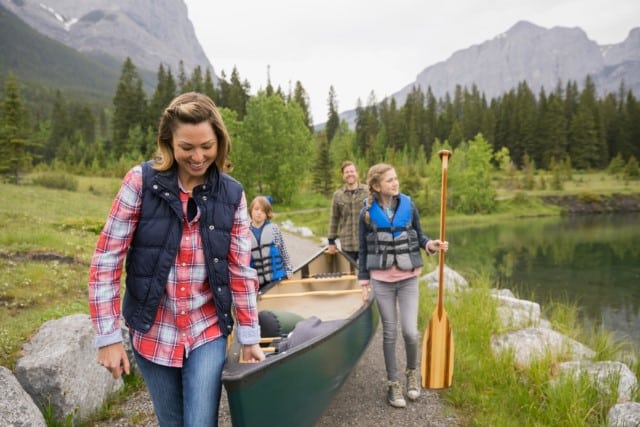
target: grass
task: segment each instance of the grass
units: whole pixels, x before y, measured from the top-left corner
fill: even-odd
[[[0,211],[0,365],[13,369],[22,345],[45,321],[80,312],[87,313],[87,284],[89,263],[101,228],[107,215],[120,180],[108,180],[100,178],[80,178],[78,191],[52,190],[36,186],[1,184],[0,191],[11,203],[1,203]]]
[[[22,346],[45,321],[76,313],[87,313],[87,284],[89,264],[99,233],[121,182],[120,178],[78,177],[77,191],[57,190],[30,185],[0,184],[0,191],[4,201],[0,205],[0,365],[13,369]],[[489,349],[490,335],[499,330],[493,298],[489,295],[489,279],[480,279],[473,285],[476,291],[466,293],[446,308],[454,328],[456,351],[454,387],[442,393],[468,425],[577,425],[599,425],[609,400],[597,398],[585,383],[571,384],[552,389],[547,384],[554,361],[548,360],[526,370],[516,370],[508,357],[493,358]],[[499,211],[492,215],[463,216],[450,213],[446,224],[465,225],[485,224],[525,216],[560,215],[560,210],[527,196],[547,193],[539,192],[500,192],[501,201]],[[327,236],[330,199],[313,194],[302,193],[289,207],[274,205],[276,223],[289,219],[296,225],[310,228],[316,236]],[[574,175],[575,184],[565,186],[565,193],[590,191],[605,194],[627,192],[640,193],[640,182],[623,183],[603,174]],[[575,313],[571,307],[559,304],[546,314],[558,331],[570,335],[576,330]],[[605,331],[591,332],[591,345],[603,361],[625,350]],[[118,413],[118,401],[142,386],[133,378],[133,383],[96,415],[96,419],[106,419]],[[433,293],[423,292],[420,324],[424,328],[433,309]],[[425,230],[437,230],[439,218],[434,215],[422,219]],[[425,270],[433,269],[437,260],[429,258]],[[54,420],[48,420],[49,425],[66,425]],[[640,369],[636,363],[633,370],[640,377]]]
[[[479,426],[599,426],[606,425],[607,412],[616,402],[617,378],[611,378],[607,392],[600,392],[587,377],[559,379],[556,365],[564,359],[548,356],[525,368],[515,366],[513,356],[507,353],[493,358],[490,346],[491,335],[502,332],[496,313],[496,302],[490,293],[490,282],[484,278],[472,283],[472,290],[454,298],[449,297],[446,307],[454,334],[455,352],[454,385],[443,393],[443,397],[455,408],[462,425]],[[574,338],[597,350],[596,360],[611,360],[620,355],[625,345],[613,340],[612,334],[602,330],[586,341],[576,321],[577,308],[555,303],[548,314],[554,329]],[[421,301],[420,313],[429,313],[428,308],[433,307],[435,296],[432,291],[433,300]],[[419,320],[423,331],[428,322],[426,314]],[[640,367],[637,362],[632,366],[637,377],[640,372]],[[635,400],[640,400],[640,392],[636,390]]]

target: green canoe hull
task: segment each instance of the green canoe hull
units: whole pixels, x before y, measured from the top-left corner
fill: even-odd
[[[376,305],[371,298],[365,303],[360,302],[357,309],[344,319],[329,320],[325,324],[330,326],[329,330],[281,353],[268,356],[266,360],[258,364],[243,364],[227,362],[222,379],[227,394],[232,422],[235,427],[265,426],[294,427],[313,426],[322,415],[368,346],[377,329],[379,318]],[[322,252],[300,269],[298,277],[307,277],[323,269],[345,268],[344,259],[331,260],[326,267],[320,265],[326,257]],[[351,283],[341,286],[357,289],[357,279]],[[286,302],[287,306],[296,309],[296,299]],[[351,264],[346,268],[354,269],[355,265]],[[320,310],[324,302],[317,305]],[[357,293],[354,297],[362,299]],[[305,283],[308,290],[310,285]]]

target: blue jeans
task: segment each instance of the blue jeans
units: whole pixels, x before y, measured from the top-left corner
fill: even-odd
[[[184,361],[182,368],[168,367],[151,362],[141,356],[134,350],[135,358],[151,396],[155,413],[161,427],[214,427],[218,425],[218,414],[221,392],[221,373],[226,359],[226,339],[222,337],[199,347],[192,351]]]
[[[419,334],[417,325],[418,309],[419,302],[418,281],[417,276],[397,282],[383,282],[372,279],[371,283],[377,303],[383,328],[383,351],[388,381],[399,381],[396,357],[396,349],[398,314],[406,351],[406,363],[407,369],[415,369],[417,365],[418,339]]]

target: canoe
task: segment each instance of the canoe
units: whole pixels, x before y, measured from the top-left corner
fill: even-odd
[[[258,302],[266,360],[259,363],[240,363],[240,346],[232,339],[226,364],[222,374],[222,381],[226,390],[233,427],[245,427],[275,425],[282,427],[296,427],[313,426],[322,415],[366,349],[377,329],[380,316],[371,296],[367,302],[362,301],[361,289],[357,281],[357,265],[341,251],[331,256],[323,249],[294,271],[293,277],[261,290]],[[275,324],[265,324],[265,319],[278,319]]]

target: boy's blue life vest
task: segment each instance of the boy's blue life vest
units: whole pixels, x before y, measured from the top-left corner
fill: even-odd
[[[400,193],[393,219],[389,219],[381,206],[374,200],[369,211],[371,221],[370,230],[366,235],[367,249],[366,265],[368,270],[386,270],[395,264],[399,270],[410,271],[423,265],[417,233],[412,226],[412,203],[409,196]]]
[[[273,232],[274,226],[271,222],[267,222],[261,227],[260,239],[259,243],[252,229],[251,238],[252,238],[251,267],[256,269],[260,288],[274,281],[278,281],[287,278],[281,251],[275,244]]]

